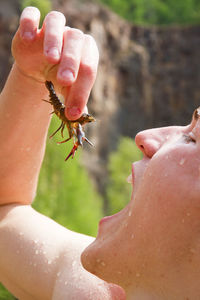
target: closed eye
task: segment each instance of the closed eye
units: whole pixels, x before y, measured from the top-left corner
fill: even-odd
[[[185,142],[188,143],[192,143],[190,142],[195,143],[196,143],[196,141],[194,137],[190,134],[184,134],[183,137]]]

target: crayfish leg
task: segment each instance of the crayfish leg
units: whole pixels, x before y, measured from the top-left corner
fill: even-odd
[[[64,130],[65,125],[66,124],[62,123],[61,134],[62,138],[64,138],[63,132]]]
[[[63,124],[63,122],[62,122],[58,129],[48,138],[51,138],[62,128]]]
[[[66,142],[70,140],[72,138],[70,137],[68,138],[67,139],[60,142],[57,142],[57,144],[61,144]]]

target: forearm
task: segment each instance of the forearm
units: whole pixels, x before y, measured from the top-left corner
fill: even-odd
[[[46,136],[50,118],[50,108],[42,99],[47,98],[47,91],[44,84],[37,82],[32,79],[27,77],[20,73],[16,66],[14,65],[6,84],[0,96],[0,139],[1,143],[0,152],[0,204],[17,203],[30,203],[33,199],[35,193],[39,171],[44,153]]]

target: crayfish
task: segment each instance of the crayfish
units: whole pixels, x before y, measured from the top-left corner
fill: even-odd
[[[86,137],[82,127],[87,123],[94,122],[95,120],[93,116],[89,114],[83,113],[79,119],[75,120],[68,120],[66,116],[65,115],[65,106],[60,100],[56,94],[53,83],[50,81],[46,81],[45,84],[49,92],[49,101],[45,100],[43,101],[50,103],[53,107],[53,112],[51,113],[55,113],[61,121],[61,125],[59,127],[50,137],[51,139],[60,129],[62,138],[64,138],[63,132],[65,127],[66,126],[68,130],[69,137],[66,139],[60,142],[57,143],[59,144],[64,143],[68,141],[73,138],[73,147],[71,151],[66,158],[65,161],[67,161],[69,157],[73,158],[78,147],[83,145],[83,141],[84,141],[88,142],[92,147],[93,145]]]

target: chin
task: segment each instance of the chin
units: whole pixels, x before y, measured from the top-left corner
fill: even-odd
[[[89,272],[97,276],[99,275],[98,268],[98,260],[96,255],[98,255],[94,249],[93,250],[94,246],[95,241],[90,245],[82,252],[81,257],[81,262],[84,268]]]

